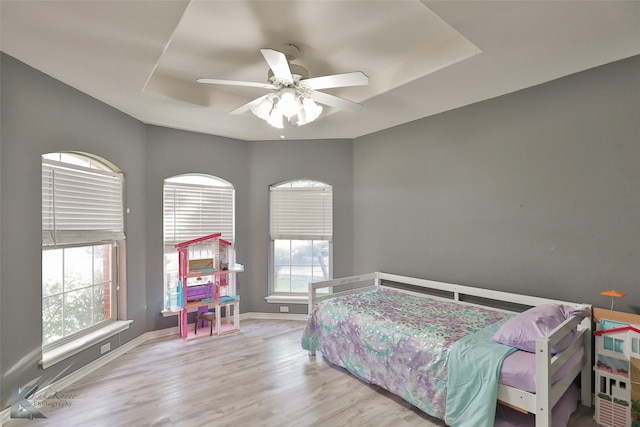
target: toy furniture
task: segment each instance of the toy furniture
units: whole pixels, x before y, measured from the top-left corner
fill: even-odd
[[[236,294],[235,273],[244,271],[243,265],[235,263],[235,255],[231,243],[220,238],[221,233],[213,233],[199,238],[176,244],[179,258],[178,288],[185,297],[183,306],[179,307],[178,322],[180,336],[185,339],[195,338],[198,321],[210,321],[210,335],[220,335],[238,331],[240,327],[239,317],[240,311],[239,304],[240,296]],[[198,312],[193,334],[189,336],[188,323],[188,314],[192,312]],[[227,321],[222,322],[222,310]],[[233,321],[230,320],[233,315]]]
[[[210,326],[210,336],[213,335],[213,326],[215,321],[216,323],[216,314],[213,312],[208,311],[201,314],[200,314],[196,317],[196,321],[194,323],[194,334],[197,334],[198,324],[200,321],[204,321],[209,322]]]
[[[609,427],[640,427],[640,315],[594,308],[594,318],[596,322],[595,341],[595,419],[598,424]]]

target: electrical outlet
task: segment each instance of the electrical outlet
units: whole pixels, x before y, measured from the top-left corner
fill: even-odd
[[[110,351],[110,343],[106,343],[100,347],[100,353],[101,355],[109,351]]]
[[[283,313],[288,313],[289,311],[289,307],[287,306],[280,306],[280,312]]]

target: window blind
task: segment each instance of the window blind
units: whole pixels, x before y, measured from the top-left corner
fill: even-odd
[[[168,246],[214,233],[221,233],[223,239],[233,242],[234,236],[234,189],[230,187],[216,187],[191,184],[180,184],[164,183],[164,245]]]
[[[123,174],[76,166],[43,158],[42,165],[42,246],[54,246],[106,242],[111,242],[124,239],[123,196]]]
[[[271,187],[270,197],[271,227],[271,239],[331,240],[333,232],[332,227],[332,189],[328,187],[307,187],[303,188],[279,187]]]

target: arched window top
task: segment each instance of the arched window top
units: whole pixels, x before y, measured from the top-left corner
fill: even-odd
[[[120,241],[125,239],[123,209],[123,192],[124,176],[113,164],[94,155],[76,152],[58,152],[42,154],[42,216],[43,246],[50,247]]]
[[[304,179],[296,179],[274,184],[271,188],[314,188],[312,187],[321,188],[331,188],[331,185],[327,184],[323,182],[319,181]]]
[[[186,184],[207,186],[214,187],[230,188],[234,188],[233,184],[227,181],[217,177],[211,175],[203,174],[181,174],[183,175],[178,175],[165,179],[165,183],[176,184]]]
[[[111,163],[97,156],[88,153],[74,152],[55,152],[51,153],[42,154],[43,159],[56,161],[82,167],[99,170],[113,172],[119,172],[119,169]]]
[[[169,177],[164,180],[164,236],[165,246],[169,246],[216,232],[222,233],[222,238],[231,242],[234,242],[234,209],[235,189],[233,185],[227,181],[211,175],[196,173],[190,173]]]

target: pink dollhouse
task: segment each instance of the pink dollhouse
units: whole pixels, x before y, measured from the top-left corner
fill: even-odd
[[[194,325],[193,334],[188,329],[188,312],[197,312],[197,316],[207,313],[211,313],[214,324],[211,328],[211,334],[221,335],[239,330],[239,303],[240,297],[236,294],[234,274],[243,270],[243,266],[235,263],[235,255],[231,243],[220,238],[221,233],[213,233],[199,238],[176,244],[179,257],[179,280],[176,289],[183,296],[182,301],[178,309],[178,323],[180,336],[186,339],[195,338],[197,325]],[[221,309],[225,308],[225,322],[222,321]],[[234,316],[231,322],[231,312]]]
[[[598,330],[594,333],[596,337],[595,358],[595,419],[600,425],[610,427],[640,427],[640,326],[617,321],[600,318]]]

